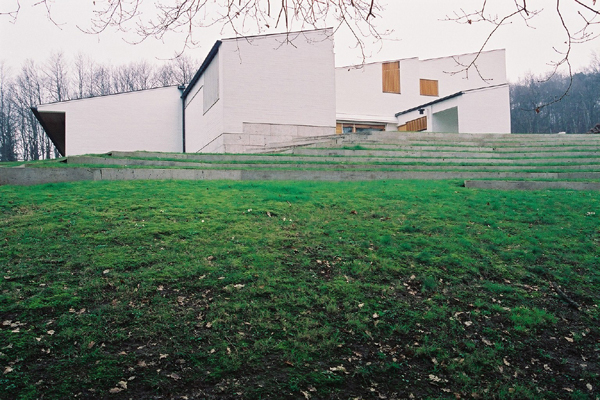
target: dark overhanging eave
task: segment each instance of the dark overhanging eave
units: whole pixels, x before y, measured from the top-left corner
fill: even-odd
[[[460,91],[458,92],[433,101],[414,107],[411,108],[397,113],[394,115],[397,117],[404,114],[412,112],[425,107],[451,99],[455,97],[457,97],[463,94],[465,92]]]
[[[66,148],[65,144],[66,142],[65,119],[65,112],[41,112],[35,107],[31,107],[31,110],[36,118],[39,122],[44,130],[59,152],[62,156],[66,156]],[[59,117],[57,119],[45,118],[50,116],[50,115]]]
[[[478,91],[498,88],[508,86],[508,83],[502,83],[500,84],[483,87],[463,90],[442,98],[423,104],[419,106],[415,107],[399,112],[395,114],[396,117],[434,104],[445,101],[452,98],[468,93]]]
[[[206,70],[216,55],[220,46],[223,42],[218,39],[213,46],[205,59],[199,69],[191,80],[190,82],[183,92],[181,96],[184,102],[187,96],[193,88],[203,74]]]

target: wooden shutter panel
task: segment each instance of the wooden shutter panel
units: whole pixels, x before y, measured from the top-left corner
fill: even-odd
[[[412,132],[423,131],[427,129],[427,118],[426,116],[414,120],[408,121],[406,124],[406,130]]]
[[[400,80],[399,61],[394,62],[382,63],[382,75],[383,93],[400,93]]]
[[[420,82],[420,93],[421,95],[430,96],[439,96],[438,84],[438,80],[433,80],[421,79]]]

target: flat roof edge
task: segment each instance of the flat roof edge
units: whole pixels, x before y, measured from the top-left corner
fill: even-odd
[[[181,96],[182,99],[185,100],[190,92],[196,84],[208,67],[218,52],[219,47],[221,46],[222,42],[221,40],[217,40],[211,49],[198,70],[191,80],[190,82],[183,92]]]

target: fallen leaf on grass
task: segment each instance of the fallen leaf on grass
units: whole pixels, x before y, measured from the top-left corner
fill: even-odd
[[[472,325],[472,322],[470,321],[466,321],[465,320],[464,325],[468,327]]]
[[[588,383],[587,382],[586,387],[589,391],[592,391],[593,389],[592,385]]]
[[[48,333],[47,334],[52,336],[55,332],[54,330],[50,330],[46,332]]]
[[[140,367],[146,367],[147,365],[145,361],[138,361],[137,365]]]
[[[488,340],[484,338],[482,338],[482,342],[488,346],[492,346],[492,342],[491,342]]]
[[[116,387],[115,388],[111,388],[109,391],[109,393],[114,394],[121,392],[123,389]]]
[[[374,312],[373,317],[375,319],[379,318],[379,316],[376,312],[375,314]]]
[[[103,272],[103,274],[108,274],[110,271],[110,269],[105,269]]]
[[[127,389],[127,382],[125,381],[119,381],[117,385],[118,386],[119,386],[123,389]]]
[[[87,348],[88,346],[88,349],[90,349],[96,344],[94,343],[96,342],[92,341],[88,344]]]
[[[169,377],[175,380],[178,380],[182,378],[177,374],[175,373],[172,373],[169,375],[166,376]]]
[[[5,374],[9,373],[13,371],[13,368],[9,366],[8,366],[6,367],[5,368],[5,369],[3,373]]]
[[[159,357],[159,359],[167,358],[168,356],[168,354],[160,354]]]
[[[341,366],[334,367],[330,367],[330,371],[334,371],[332,372],[338,371],[343,372],[347,374],[349,374],[348,373],[343,365],[339,365]]]
[[[505,359],[507,358],[503,358],[503,362],[506,366],[510,366],[510,363]]]
[[[573,343],[574,340],[572,339],[574,338],[566,337],[565,338],[568,342]]]
[[[307,400],[311,398],[309,397],[311,397],[309,393],[304,391],[301,391],[301,392]]]

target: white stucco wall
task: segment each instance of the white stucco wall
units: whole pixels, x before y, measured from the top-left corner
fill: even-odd
[[[458,111],[459,121],[459,128],[461,133],[511,133],[510,114],[510,106],[509,89],[508,84],[500,87],[478,90],[465,93],[462,97]]]
[[[470,90],[459,96],[424,107],[424,113],[420,114],[418,109],[397,117],[398,126],[404,124],[408,121],[424,116],[428,117],[428,132],[456,132],[450,129],[454,122],[450,121],[444,124],[435,123],[432,117],[437,113],[443,113],[451,109],[457,108],[458,122],[458,132],[463,133],[510,133],[510,125],[509,86],[506,84],[501,86]]]
[[[305,32],[224,40],[219,50],[222,64],[222,71],[224,131],[228,133],[243,133],[244,124],[268,124],[313,126],[331,128],[331,133],[335,133],[335,72],[332,31],[330,29]]]
[[[507,83],[506,77],[505,50],[484,51],[478,56],[477,64],[481,77],[473,67],[467,72],[457,72],[463,68],[460,64],[468,64],[477,54],[472,54],[423,60],[412,58],[399,60],[400,66],[400,94],[382,92],[382,63],[373,63],[355,67],[336,67],[336,113],[338,121],[392,122],[396,113],[461,91]],[[420,96],[419,79],[438,80],[439,96]],[[503,117],[509,109],[508,105],[505,110],[500,111]]]
[[[176,86],[69,101],[37,106],[40,112],[48,111],[65,112],[66,118],[66,155],[78,155],[94,153],[103,153],[115,150],[124,151],[149,151],[180,152],[182,148],[182,125],[180,91]]]
[[[205,111],[205,97],[214,98],[214,95],[210,96],[205,96],[204,91],[205,75],[201,76],[194,87],[187,96],[185,113],[186,123],[186,152],[192,153],[201,151],[210,152],[219,152],[222,148],[222,142],[219,139],[223,132],[223,120],[224,122],[223,108],[222,67],[220,54],[216,55],[209,67],[211,70],[216,72],[218,84],[218,99]],[[214,146],[218,143],[221,143],[219,146]]]

